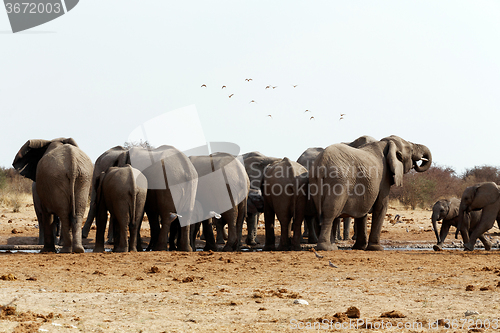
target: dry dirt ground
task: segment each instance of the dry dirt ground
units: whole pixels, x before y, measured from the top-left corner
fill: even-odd
[[[436,242],[430,224],[430,211],[423,210],[411,211],[390,207],[382,233],[383,245],[400,249],[375,252],[344,250],[318,253],[321,259],[305,247],[302,252],[273,252],[245,251],[236,253],[206,252],[181,253],[172,252],[76,254],[0,253],[0,332],[271,332],[335,330],[344,332],[371,331],[439,332],[496,331],[500,329],[500,252],[497,245],[490,251],[463,252],[459,249],[434,252],[429,247]],[[32,205],[27,204],[19,213],[13,213],[11,208],[0,209],[0,245],[36,244],[37,224]],[[448,247],[458,246],[460,241],[448,236]],[[489,233],[495,243],[500,237],[497,228]],[[92,231],[86,242],[91,248],[96,231]],[[390,224],[396,214],[400,214],[402,223]],[[299,299],[307,301],[309,305],[293,304]],[[148,224],[144,223],[144,237],[149,235]],[[353,241],[342,241],[339,245],[349,247]],[[258,239],[263,243],[263,224]],[[466,316],[466,311],[476,311],[474,315]]]

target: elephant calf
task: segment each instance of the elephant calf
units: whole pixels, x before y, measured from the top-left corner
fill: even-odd
[[[433,246],[434,251],[438,251],[442,250],[443,244],[449,232],[450,226],[458,227],[459,214],[460,200],[456,198],[452,198],[450,199],[443,199],[436,202],[433,207],[432,220],[432,224],[437,240],[437,244]],[[477,211],[472,211],[467,214],[470,222],[469,233],[475,228],[481,217],[481,210]],[[492,245],[491,242],[486,239],[484,235],[479,236],[479,238],[482,242],[486,250],[490,250]],[[437,222],[437,221],[442,220],[442,225],[440,230],[438,233]]]
[[[270,165],[264,171],[263,187],[265,228],[265,250],[275,250],[275,244],[274,226],[275,214],[281,225],[281,235],[278,250],[289,250],[290,246],[295,250],[300,250],[301,225],[305,214],[307,200],[309,179],[307,169],[298,163],[291,160],[285,157],[281,160]],[[291,232],[293,228],[293,238],[291,241]],[[291,222],[293,217],[293,225]]]
[[[96,181],[97,186],[96,211],[97,211],[96,220],[97,229],[96,234],[96,241],[94,252],[104,252],[104,237],[107,221],[107,212],[110,211],[110,225],[113,224],[114,238],[114,251],[118,252],[137,251],[137,242],[139,230],[144,212],[147,190],[147,178],[138,170],[129,165],[122,167],[112,167],[98,177]],[[130,242],[128,242],[127,229],[130,231]]]

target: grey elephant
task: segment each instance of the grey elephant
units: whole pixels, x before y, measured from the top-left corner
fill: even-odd
[[[249,192],[249,198],[247,203],[248,209],[246,218],[247,226],[247,233],[246,244],[253,246],[257,244],[256,235],[257,237],[257,228],[259,216],[263,211],[263,198],[255,191],[260,191],[265,168],[271,163],[281,160],[278,158],[265,156],[259,152],[253,151],[242,155],[244,164],[250,183],[250,189],[253,189],[254,191]]]
[[[218,235],[222,233],[220,226],[228,224],[228,236],[226,244],[222,251],[235,251],[240,249],[242,226],[246,213],[246,209],[249,187],[250,183],[243,164],[236,158],[232,155],[227,153],[215,153],[207,156],[190,156],[189,158],[194,166],[198,174],[197,202],[199,203],[199,207],[202,211],[201,215],[204,221],[210,218],[216,217],[222,223],[216,223]],[[214,232],[208,224],[202,227],[208,232]]]
[[[42,207],[40,199],[37,193],[36,186],[36,182],[32,182],[32,194],[34,207],[38,222],[39,231],[38,244],[43,246],[44,242],[44,229],[42,223]],[[51,219],[52,217],[52,223],[51,221],[53,231],[54,239],[60,236],[60,221],[57,216],[52,214]]]
[[[304,230],[305,228],[304,237],[308,237],[308,242],[312,244],[318,242],[318,233],[320,228],[319,223],[310,213],[305,219]],[[318,147],[306,149],[297,160],[297,162],[305,167],[309,171],[314,161],[318,155],[324,151],[324,148]],[[363,135],[351,142],[344,142],[342,143],[354,148],[358,148],[368,143],[376,142],[377,140],[371,136]],[[347,240],[349,237],[351,222],[351,217],[345,217],[343,220],[344,225],[343,234],[343,239]],[[340,218],[338,218],[333,221],[332,236],[333,237],[340,240]],[[310,210],[314,210],[314,205],[309,204]]]
[[[121,146],[115,146],[99,156],[94,165],[94,170],[92,176],[91,199],[89,211],[82,232],[82,237],[87,238],[96,215],[96,206],[97,186],[96,182],[98,177],[109,168],[115,166],[122,166],[126,165],[128,156],[127,153],[128,149]],[[112,224],[110,224],[110,228],[108,234],[108,242],[113,243],[112,230]]]
[[[133,252],[137,251],[137,242],[139,230],[144,213],[148,185],[146,177],[138,170],[129,165],[122,167],[111,167],[106,172],[102,172],[100,176],[96,178],[96,222],[97,228],[94,252],[104,252],[104,237],[107,221],[108,210],[110,214],[110,224],[114,224],[113,229],[115,233],[114,252],[125,252],[129,251]],[[128,230],[130,233],[130,242],[128,238]]]
[[[500,188],[495,182],[484,182],[469,187],[465,189],[462,195],[459,211],[459,217],[456,237],[460,230],[464,244],[464,250],[473,251],[477,239],[487,231],[493,227],[495,220],[500,221]],[[469,231],[471,223],[469,220],[467,213],[478,210],[482,210],[481,217],[469,237]]]
[[[313,200],[319,216],[323,220],[317,250],[333,250],[337,249],[336,245],[331,243],[330,237],[333,220],[339,217],[354,217],[356,225],[356,241],[352,249],[384,250],[380,243],[380,235],[382,226],[388,206],[388,198],[390,187],[394,184],[401,187],[403,180],[403,175],[413,169],[418,172],[424,172],[430,168],[432,161],[432,156],[430,151],[426,146],[409,142],[397,136],[391,136],[378,141],[366,144],[357,149],[344,144],[335,144],[328,147],[316,158],[309,173],[310,183],[310,194]],[[372,221],[369,240],[367,236],[367,216],[372,212]]]
[[[432,224],[437,240],[437,244],[433,246],[434,251],[438,251],[442,250],[443,245],[451,226],[458,227],[460,199],[454,198],[449,199],[445,199],[439,200],[434,204],[432,216],[431,215]],[[477,211],[472,211],[468,213],[468,218],[470,222],[469,233],[474,229],[481,217],[481,210]],[[486,250],[490,250],[492,245],[482,234],[479,238],[482,242]],[[442,224],[439,232],[436,223],[442,219]]]
[[[306,210],[309,178],[307,169],[298,163],[285,157],[280,161],[275,162],[266,167],[262,187],[262,191],[264,199],[264,211],[266,240],[264,250],[275,250],[275,237],[274,230],[275,214],[280,222],[281,228],[281,235],[278,250],[282,251],[291,249],[296,250],[301,250],[300,241],[302,223]],[[291,233],[293,229],[293,240]]]
[[[175,219],[179,218],[181,224],[180,239],[178,249],[184,251],[192,251],[189,240],[189,226],[194,222],[191,217],[195,207],[196,191],[198,184],[198,173],[187,156],[173,146],[163,145],[155,149],[150,149],[134,147],[127,152],[128,158],[126,162],[143,173],[148,182],[148,188],[145,209],[151,229],[151,240],[147,250],[167,250],[169,232],[171,224]],[[138,240],[138,250],[142,250],[140,238]]]
[[[39,205],[41,218],[44,234],[44,246],[41,252],[56,252],[55,245],[55,239],[52,227],[52,215],[58,216],[61,222],[62,252],[66,253],[70,252],[83,253],[81,229],[90,189],[93,166],[91,160],[78,146],[72,138],[60,138],[52,140],[29,140],[21,147],[14,160],[13,165],[16,170],[20,171],[20,174],[36,182],[36,194],[40,200]]]

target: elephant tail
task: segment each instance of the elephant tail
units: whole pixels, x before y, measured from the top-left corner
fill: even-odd
[[[75,162],[72,165],[72,169],[73,169],[69,175],[70,187],[69,200],[71,212],[70,213],[70,218],[69,218],[71,225],[75,225],[77,221],[76,212],[76,197],[75,195],[76,179],[79,172],[78,168]]]
[[[136,182],[135,176],[131,169],[129,170],[131,170],[130,174],[132,186],[129,192],[130,198],[129,215],[130,213],[130,223],[135,223],[136,215],[136,209],[137,197],[139,193]]]

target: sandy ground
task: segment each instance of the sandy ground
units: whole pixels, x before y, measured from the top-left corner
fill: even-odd
[[[383,246],[403,249],[378,252],[343,250],[318,253],[321,259],[305,246],[301,252],[273,252],[245,251],[237,253],[205,252],[182,253],[173,252],[77,254],[0,253],[0,332],[253,332],[296,331],[301,328],[311,331],[334,330],[347,332],[376,330],[418,332],[422,331],[451,332],[481,331],[485,326],[500,329],[500,265],[498,244],[492,251],[464,252],[458,249],[436,252],[429,250],[435,239],[430,223],[431,212],[424,210],[409,211],[390,207],[382,234]],[[36,244],[38,228],[32,205],[27,204],[18,214],[7,208],[0,209],[0,245]],[[461,242],[448,235],[447,246],[458,246]],[[490,234],[495,244],[500,238],[500,233],[495,228]],[[390,224],[396,214],[400,214],[402,223]],[[95,234],[94,229],[86,242],[91,247]],[[348,248],[354,241],[342,241],[338,245]],[[146,222],[143,232],[148,241],[149,230]],[[263,223],[259,231],[259,240],[263,243]],[[307,301],[308,305],[294,304],[298,299]],[[477,314],[466,316],[465,312],[474,310]]]

